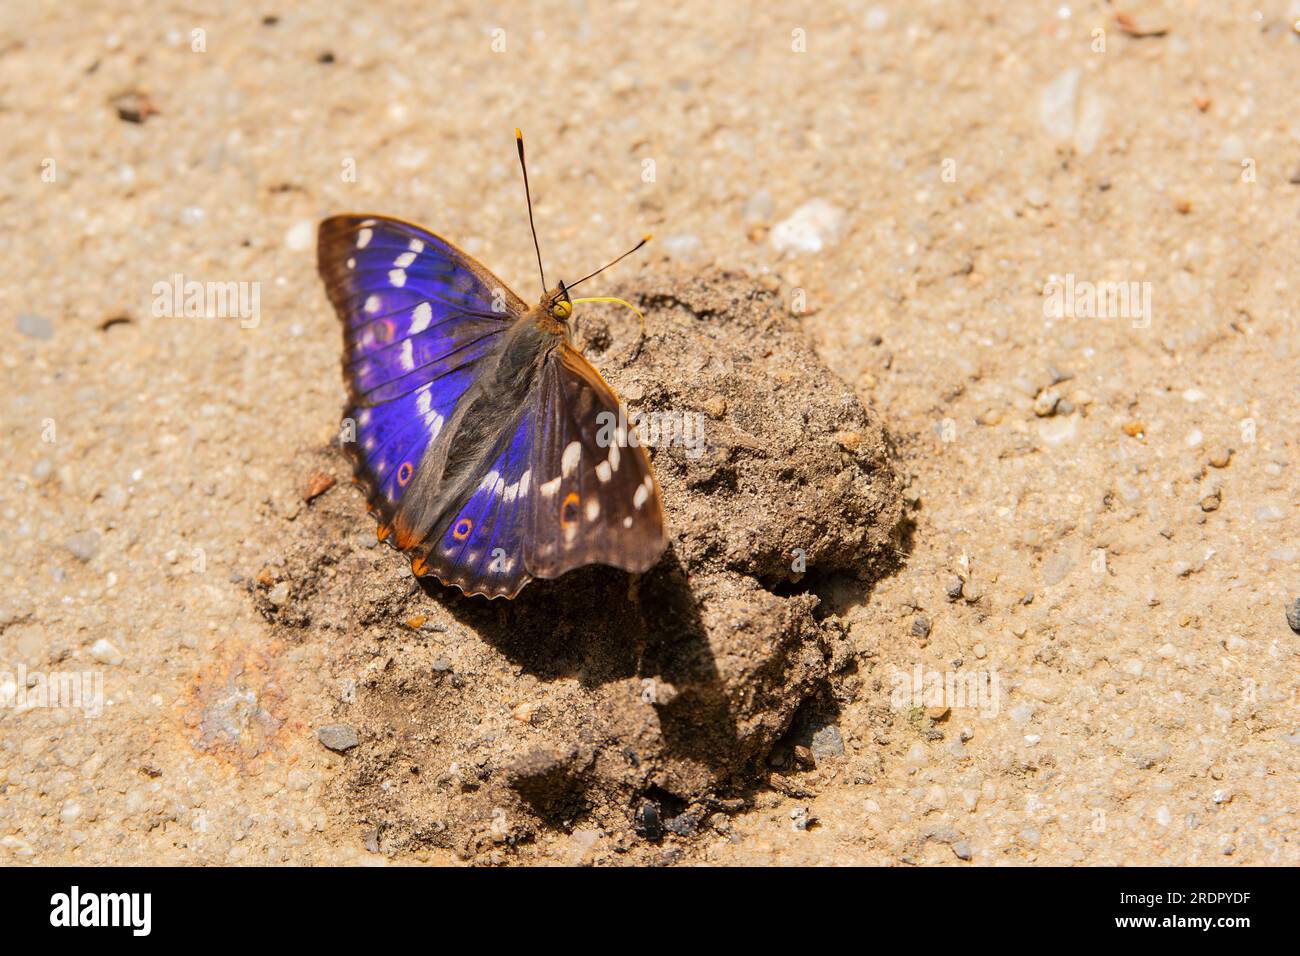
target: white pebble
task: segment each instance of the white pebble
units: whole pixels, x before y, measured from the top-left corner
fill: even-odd
[[[823,199],[817,198],[809,201],[798,207],[792,215],[775,226],[771,233],[771,243],[778,251],[817,252],[837,241],[843,229],[845,217],[845,212]]]
[[[124,659],[122,652],[106,639],[101,638],[92,645],[90,652],[93,659],[100,663],[116,666],[122,663]]]
[[[304,251],[312,247],[314,239],[315,229],[311,220],[300,220],[289,229],[285,236],[285,244],[290,251]]]
[[[1079,83],[1082,71],[1076,66],[1061,74],[1043,90],[1040,100],[1040,119],[1045,129],[1052,137],[1063,140],[1069,140],[1073,135]]]

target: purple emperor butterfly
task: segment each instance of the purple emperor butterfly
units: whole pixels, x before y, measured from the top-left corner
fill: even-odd
[[[378,535],[409,557],[416,576],[430,575],[469,594],[513,598],[532,578],[554,578],[582,565],[599,562],[639,574],[657,563],[666,543],[660,492],[647,453],[619,423],[619,399],[598,372],[571,344],[569,320],[577,303],[621,300],[602,297],[571,299],[570,289],[602,271],[547,289],[532,213],[522,135],[515,131],[544,294],[532,308],[479,262],[443,238],[409,222],[375,215],[338,215],[322,221],[318,232],[318,270],[344,327],[344,372],[349,394],[343,439],[373,516],[380,522]],[[640,248],[648,237],[604,269]]]

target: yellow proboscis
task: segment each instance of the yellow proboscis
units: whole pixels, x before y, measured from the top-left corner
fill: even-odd
[[[603,297],[585,297],[572,300],[574,304],[594,302],[608,302],[622,305],[634,311],[644,326],[644,317],[641,311],[633,305],[625,300],[615,297],[601,296]]]

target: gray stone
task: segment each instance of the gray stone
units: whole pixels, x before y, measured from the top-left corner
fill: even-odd
[[[89,562],[97,555],[100,545],[100,536],[98,532],[92,531],[85,531],[69,537],[65,542],[66,547],[77,559],[83,562]]]
[[[1300,597],[1297,597],[1286,609],[1286,618],[1289,625],[1294,632],[1300,634]]]
[[[351,726],[344,724],[335,724],[322,727],[318,730],[318,738],[325,747],[336,752],[345,752],[359,745],[359,738],[356,730]]]
[[[810,748],[814,758],[819,763],[830,758],[841,756],[845,753],[844,743],[840,730],[834,725],[827,725],[817,730],[812,736]]]
[[[49,319],[39,315],[27,313],[17,315],[16,325],[18,332],[27,337],[47,341],[53,338],[53,327]]]

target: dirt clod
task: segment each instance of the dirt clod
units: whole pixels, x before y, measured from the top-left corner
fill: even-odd
[[[882,428],[845,385],[824,368],[775,297],[742,276],[713,272],[683,283],[642,284],[647,323],[644,341],[635,326],[610,327],[605,348],[588,354],[617,389],[642,390],[639,411],[682,422],[709,402],[726,412],[697,431],[662,432],[651,453],[663,490],[672,543],[660,564],[638,579],[604,566],[583,568],[555,581],[534,581],[514,602],[486,602],[412,577],[398,555],[356,546],[365,511],[356,491],[324,497],[286,528],[282,576],[291,584],[287,608],[255,589],[252,597],[269,621],[293,640],[334,642],[339,628],[360,638],[331,648],[343,668],[357,670],[356,702],[338,708],[361,738],[340,796],[363,821],[380,822],[383,849],[430,844],[455,847],[468,857],[529,843],[541,832],[584,825],[639,834],[652,843],[667,832],[695,831],[698,818],[681,814],[761,777],[766,757],[804,703],[823,692],[835,668],[839,631],[818,620],[818,587],[840,578],[867,579],[888,566],[898,542],[903,507]],[[816,740],[822,759],[844,747],[833,727]],[[417,617],[442,628],[411,629]],[[334,450],[320,450],[322,472]]]

